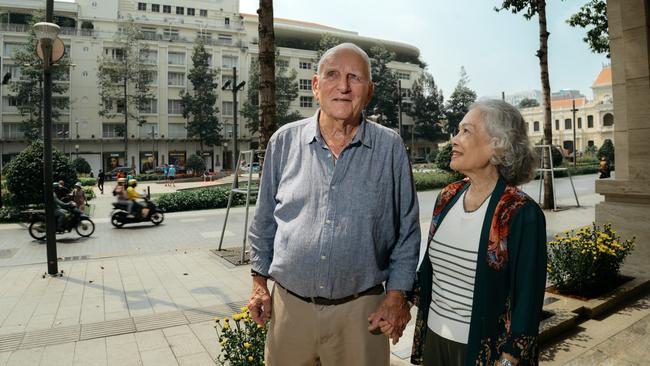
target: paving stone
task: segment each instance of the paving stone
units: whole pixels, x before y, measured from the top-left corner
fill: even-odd
[[[159,349],[144,351],[140,351],[140,358],[141,356],[143,366],[178,366],[178,363],[171,349],[167,348]]]
[[[178,357],[179,365],[182,366],[214,366],[215,362],[206,352],[202,352],[204,353],[200,353],[189,355]]]
[[[73,364],[76,342],[71,342],[62,344],[46,346],[43,352],[42,358],[39,366],[72,366]]]
[[[7,366],[38,366],[40,362],[44,348],[45,347],[38,347],[38,348],[19,350],[12,353],[7,363]]]
[[[73,366],[107,366],[107,355],[106,342],[105,338],[95,338],[97,339],[84,340],[77,342],[74,357]]]
[[[185,334],[172,336],[168,336],[167,339],[168,343],[169,343],[174,354],[177,358],[188,355],[204,352],[206,352],[205,349],[193,333]]]
[[[153,330],[151,331],[139,332],[135,333],[136,341],[140,352],[161,349],[170,347],[162,331],[163,330]]]

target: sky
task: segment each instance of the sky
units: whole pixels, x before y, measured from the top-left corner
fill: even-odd
[[[317,23],[356,32],[363,36],[407,43],[420,48],[421,57],[446,97],[450,95],[458,81],[461,65],[470,77],[470,86],[480,96],[500,96],[503,90],[507,94],[534,89],[541,89],[539,61],[535,55],[539,45],[538,21],[536,17],[528,21],[521,15],[508,12],[496,12],[492,9],[502,3],[498,0],[353,0],[306,1],[302,0],[274,0],[274,16]],[[547,18],[550,35],[549,42],[549,67],[551,90],[577,89],[591,99],[592,95],[590,87],[604,64],[610,61],[603,55],[593,54],[582,40],[586,32],[583,28],[571,28],[565,21],[584,4],[587,0],[547,0]],[[255,14],[259,0],[240,0],[240,12]]]

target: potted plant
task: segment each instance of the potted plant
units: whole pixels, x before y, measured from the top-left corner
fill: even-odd
[[[264,350],[267,328],[256,323],[250,318],[250,313],[246,306],[241,308],[241,312],[233,315],[232,320],[227,317],[222,319],[215,318],[216,325],[215,325],[221,350],[216,362],[222,365],[227,364],[231,366],[260,366],[264,365]]]

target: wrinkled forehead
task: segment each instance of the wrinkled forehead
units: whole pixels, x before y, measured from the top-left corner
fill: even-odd
[[[332,53],[325,59],[323,61],[320,72],[323,74],[328,71],[334,71],[354,73],[354,74],[363,76],[369,79],[370,77],[369,70],[369,66],[361,55],[349,49],[339,49]]]

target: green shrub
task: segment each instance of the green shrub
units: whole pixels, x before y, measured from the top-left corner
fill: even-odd
[[[413,173],[415,185],[417,191],[422,191],[435,189],[442,188],[451,183],[459,180],[463,178],[463,175],[453,172],[439,172],[425,173],[415,172]]]
[[[97,181],[97,179],[95,178],[84,177],[80,177],[79,176],[78,181],[81,182],[84,187],[89,186],[91,187],[96,185]]]
[[[77,173],[82,174],[89,174],[91,170],[90,164],[83,158],[82,157],[78,157],[72,161],[73,166]]]
[[[635,238],[631,240],[624,240],[612,229],[611,224],[605,224],[602,228],[594,224],[584,227],[578,230],[566,231],[555,236],[555,240],[548,243],[548,280],[562,293],[581,295],[588,295],[616,278],[625,257],[633,250]]]
[[[160,175],[152,174],[139,174],[137,175],[136,176],[136,180],[140,182],[141,181],[151,181],[160,180],[164,178]]]
[[[230,189],[223,187],[217,187],[213,188],[208,188],[186,191],[180,191],[172,193],[168,193],[160,195],[157,201],[158,205],[167,212],[171,212],[195,210],[223,208],[227,207]],[[233,204],[238,205],[245,204],[245,195],[238,194],[234,197]],[[251,203],[255,203],[255,198],[251,196]]]
[[[9,190],[15,195],[15,203],[19,206],[41,203],[44,201],[43,178],[43,142],[36,140],[6,165],[5,172]],[[64,180],[66,187],[72,187],[77,180],[77,174],[69,158],[57,150],[53,150],[52,161],[53,159],[53,181]]]
[[[613,144],[611,140],[609,139],[605,139],[607,140],[604,140],[603,144],[598,151],[597,155],[598,159],[599,159],[604,156],[605,157],[607,162],[610,166],[614,165],[615,159],[615,149]]]
[[[0,209],[0,222],[7,223],[20,221],[20,210],[14,207],[9,206],[5,206],[1,208]],[[3,194],[3,204],[4,202],[4,192]]]
[[[241,313],[233,314],[232,321],[227,317],[221,319],[215,318],[216,323],[215,327],[221,349],[217,361],[220,365],[241,366],[260,366],[264,365],[264,352],[267,330],[267,326],[263,326],[259,325],[252,320],[247,306],[241,308]]]
[[[86,197],[87,202],[95,198],[96,197],[93,187],[87,187],[85,186],[81,188],[85,191],[84,192]]]
[[[194,174],[201,172],[206,168],[205,162],[200,156],[196,155],[190,155],[185,165],[186,170],[190,170],[194,172]]]
[[[595,157],[597,150],[596,146],[594,145],[590,145],[592,146],[587,146],[587,148],[585,150],[585,155],[592,157]]]
[[[438,155],[439,150],[432,150],[428,156],[427,157],[427,161],[430,162],[435,162]]]
[[[439,151],[436,158],[435,162],[438,168],[448,172],[452,172],[453,171],[450,167],[452,149],[453,147],[450,142],[442,147]]]

